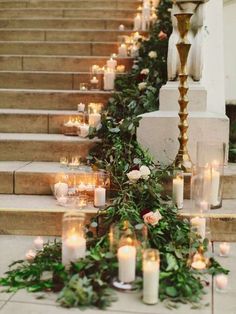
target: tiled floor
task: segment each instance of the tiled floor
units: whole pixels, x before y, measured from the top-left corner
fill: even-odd
[[[236,287],[234,278],[236,277],[236,256],[234,256],[236,252],[236,245],[234,245],[234,254],[229,258],[221,258],[221,262],[227,267],[234,268],[230,276],[230,290],[225,294],[215,294],[214,303],[215,301],[214,312],[212,310],[211,300],[212,302],[211,287],[207,288],[207,292],[203,303],[209,303],[210,305],[197,310],[192,310],[190,305],[180,305],[179,308],[171,311],[166,308],[162,303],[154,306],[148,306],[142,303],[140,294],[126,294],[118,293],[118,301],[113,304],[110,309],[104,312],[96,309],[88,309],[82,312],[86,314],[104,313],[109,314],[118,314],[122,313],[131,314],[141,314],[145,313],[152,314],[169,314],[173,313],[178,314],[192,313],[197,314],[236,314],[236,302],[234,305],[234,301],[236,298]],[[20,314],[40,314],[44,313],[51,314],[56,314],[77,313],[82,310],[77,309],[68,310],[58,307],[56,303],[56,295],[52,294],[46,294],[44,298],[37,299],[37,296],[42,296],[42,293],[30,294],[23,290],[13,294],[0,293],[0,310],[1,314],[11,314],[15,313]],[[27,250],[32,248],[33,237],[11,236],[0,236],[0,275],[2,275],[7,269],[8,264],[17,259],[23,258]],[[225,305],[227,311],[222,310]],[[224,300],[228,303],[226,305]]]

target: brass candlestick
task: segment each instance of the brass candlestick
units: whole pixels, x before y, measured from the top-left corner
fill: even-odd
[[[174,162],[175,167],[177,167],[187,172],[191,172],[192,166],[192,162],[189,155],[187,147],[188,137],[187,135],[188,125],[187,119],[188,115],[187,106],[189,101],[187,96],[188,90],[188,82],[187,63],[189,52],[191,45],[187,38],[187,36],[190,26],[190,20],[193,14],[191,13],[178,13],[174,15],[177,19],[178,24],[178,28],[180,35],[180,39],[176,46],[179,54],[181,67],[179,75],[179,81],[180,81],[178,89],[179,89],[180,97],[178,101],[180,109],[178,114],[180,119],[178,126],[180,133],[178,139],[180,144],[178,152]]]

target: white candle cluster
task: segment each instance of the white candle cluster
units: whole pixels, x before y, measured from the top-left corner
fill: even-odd
[[[141,10],[141,15],[139,12],[134,18],[134,25],[133,29],[135,30],[139,30],[146,31],[149,29],[150,25],[150,23],[154,23],[156,21],[157,17],[155,12],[157,7],[158,3],[157,1],[144,0],[142,6],[137,9]]]
[[[134,246],[130,245],[124,245],[119,248],[118,251],[119,272],[118,277],[120,282],[125,283],[130,283],[134,281],[135,280],[136,268],[136,249]]]
[[[70,235],[64,239],[63,238],[62,245],[62,262],[65,266],[66,265],[70,264],[70,262],[75,262],[79,259],[85,257],[86,253],[86,239],[72,230]]]

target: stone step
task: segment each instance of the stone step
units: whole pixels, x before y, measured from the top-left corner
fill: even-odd
[[[0,133],[0,161],[12,161],[16,160],[21,161],[58,161],[62,155],[69,155],[72,151],[74,155],[78,155],[82,157],[87,157],[89,150],[99,141],[95,139],[91,140],[87,139],[83,139],[76,136],[76,137],[65,136],[60,134],[48,134],[8,133]]]
[[[100,8],[105,7],[103,8],[124,9],[136,9],[140,5],[141,1],[133,0],[119,0],[115,1],[107,0],[93,0],[89,1],[81,0],[77,1],[73,0],[53,0],[23,1],[19,1],[5,0],[0,2],[0,8],[70,8],[68,9],[77,8],[83,8],[81,9],[90,8]]]
[[[52,196],[12,195],[0,195],[0,234],[38,235],[44,236],[49,235],[56,236],[56,235],[60,236],[62,228],[62,216],[67,209],[56,204],[56,200]],[[86,215],[86,223],[90,223],[90,219],[96,215],[98,211],[95,207],[90,206],[83,210],[82,210]]]
[[[79,41],[88,42],[98,41],[109,42],[116,42],[119,36],[130,36],[133,31],[129,30],[128,31],[110,30],[67,30],[47,29],[49,30],[41,29],[6,29],[2,28],[0,31],[0,35],[1,41],[40,41],[47,42],[60,41],[81,42]],[[141,34],[146,35],[146,32],[140,32]]]
[[[87,71],[95,64],[101,67],[105,65],[108,58],[103,56],[102,57],[94,56],[79,56],[81,57],[73,56],[19,56],[11,55],[13,56],[4,55],[0,55],[0,71],[56,71],[59,69],[64,72],[74,72]],[[133,63],[133,58],[116,58],[118,65],[124,64],[127,71],[132,67]]]
[[[86,104],[90,102],[99,102],[105,104],[110,97],[111,97],[112,93],[103,91],[96,91],[98,92],[88,91],[85,92],[81,91],[74,91],[44,90],[34,90],[4,89],[0,89],[0,108],[28,109],[36,109],[59,110],[77,110],[77,104],[81,102]]]
[[[44,8],[46,9],[41,8],[31,9],[33,8],[0,9],[0,18],[6,18],[10,19],[15,18],[51,18],[91,18],[110,18],[111,16],[114,18],[134,18],[138,10],[126,9],[112,9],[105,7],[107,8],[96,8],[96,10],[93,8],[79,9],[75,8],[71,9],[64,9]]]
[[[0,195],[0,234],[10,234],[50,236],[61,235],[61,226],[62,216],[66,209],[58,205],[53,197],[54,196],[22,195]],[[235,201],[229,200],[224,203],[225,207],[214,214],[214,210],[211,216],[210,221],[212,240],[215,241],[228,241],[226,242],[236,241],[236,224]],[[87,221],[97,214],[97,208],[89,207],[83,210],[86,214]],[[179,216],[186,217],[182,212]],[[227,210],[227,214],[225,214],[225,210]],[[44,228],[46,224],[48,228]],[[186,216],[189,218],[193,216]]]
[[[63,29],[61,30],[70,29],[88,29],[86,30],[95,29],[108,29],[113,30],[111,29],[118,30],[119,25],[123,24],[126,30],[130,29],[131,31],[133,28],[133,19],[128,19],[122,18],[118,19],[112,18],[106,18],[101,19],[95,18],[94,19],[88,18],[74,18],[42,18],[16,19],[10,18],[0,19],[0,28],[11,29],[13,28],[18,29],[23,29],[27,28],[34,29]]]
[[[118,45],[116,42],[54,42],[26,42],[4,41],[0,41],[0,54],[21,55],[56,55],[89,56],[109,56],[113,53],[117,53]]]
[[[62,133],[63,125],[65,121],[69,120],[70,117],[77,117],[79,112],[75,111],[69,110],[64,111],[60,110],[40,110],[18,109],[0,109],[0,133],[44,133],[53,134],[57,133],[60,134]]]
[[[92,75],[88,72],[73,72],[75,73],[67,72],[38,72],[36,71],[32,72],[4,71],[0,71],[0,80],[2,88],[33,89],[38,89],[73,90],[80,90],[80,83],[89,83],[92,77]],[[98,86],[100,91],[103,87],[103,75],[101,74],[95,75],[99,81]]]

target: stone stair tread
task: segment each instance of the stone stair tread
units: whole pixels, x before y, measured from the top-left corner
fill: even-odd
[[[11,173],[15,171],[20,169],[22,167],[28,164],[30,162],[14,161],[1,161],[0,164],[0,173],[5,172],[9,172]]]
[[[236,219],[236,200],[234,199],[224,199],[223,202],[222,207],[218,209],[211,210],[202,214],[203,216],[217,219],[218,218],[229,218]],[[198,216],[200,215],[199,211],[194,210],[192,207],[191,200],[184,200],[184,207],[183,209],[179,211],[179,215],[187,217]]]
[[[80,143],[87,142],[95,142],[99,141],[95,138],[96,139],[81,138],[77,136],[65,136],[62,134],[50,134],[30,133],[0,133],[0,141],[30,141],[41,142],[45,141],[46,142],[50,141],[51,142],[76,142]]]
[[[71,44],[87,44],[91,42],[85,41],[50,41],[0,41],[0,44],[23,44],[21,43],[28,44],[38,44],[42,45],[53,44],[66,44],[64,45]],[[111,44],[117,44],[117,42],[110,42],[98,41],[94,41],[90,43],[93,44],[102,44],[106,45]]]
[[[71,90],[65,90],[47,89],[49,90],[39,89],[35,90],[29,89],[13,89],[15,88],[8,89],[4,88],[0,88],[0,92],[10,92],[8,91],[15,92],[28,92],[37,94],[38,93],[46,93],[44,94],[51,93],[71,93],[78,94],[76,93],[87,94],[95,94],[93,93],[99,94],[103,94],[108,95],[112,93],[109,91],[105,91],[101,90],[97,91],[87,90],[89,91]]]
[[[32,54],[27,55],[23,54],[22,55],[10,54],[0,54],[0,58],[3,57],[15,57],[32,58],[61,58],[78,59],[92,59],[90,60],[96,59],[107,60],[108,57],[107,56],[103,56],[97,55],[99,56],[93,55],[94,56],[89,55],[87,56],[69,55],[59,55],[61,56],[55,55],[36,55]],[[134,58],[129,57],[121,58],[118,56],[117,55],[115,59],[120,60],[124,60],[129,59],[127,60],[131,60]]]
[[[74,115],[78,114],[78,111],[74,110],[53,110],[47,109],[49,110],[31,109],[22,109],[0,108],[0,114],[4,114],[29,115],[68,115]]]
[[[0,213],[8,211],[11,212],[17,211],[32,212],[39,212],[41,213],[46,212],[50,212],[57,213],[55,212],[63,213],[68,209],[59,205],[58,205],[54,197],[46,195],[14,195],[2,194],[0,197]],[[88,212],[92,214],[92,213],[96,214],[99,210],[92,206],[88,206],[86,209],[80,211]]]
[[[64,20],[62,21],[69,20],[67,21],[73,20],[73,21],[77,20],[82,21],[88,21],[86,22],[93,21],[121,21],[119,22],[126,21],[133,21],[133,19],[131,18],[118,18],[114,17],[104,18],[93,18],[87,17],[89,18],[80,17],[82,18],[74,17],[47,17],[49,18],[43,17],[36,17],[38,18],[32,17],[21,17],[23,18],[17,17],[18,18],[14,17],[15,18],[11,18],[11,20],[38,20],[42,21],[53,20],[59,21]],[[0,22],[3,21],[9,21],[9,18],[4,18],[0,17]]]

